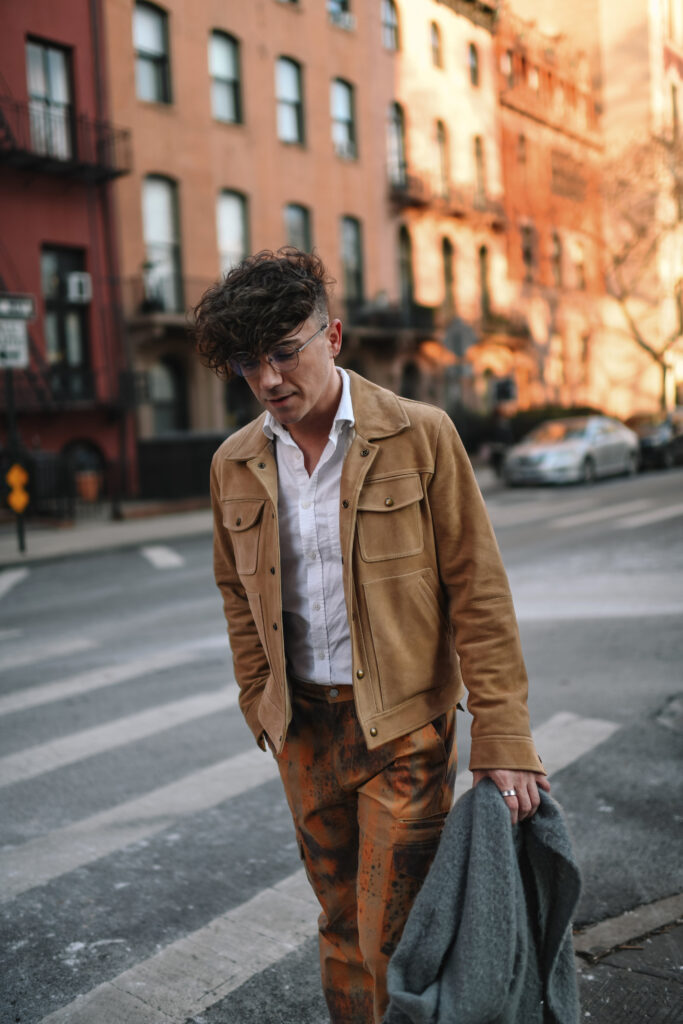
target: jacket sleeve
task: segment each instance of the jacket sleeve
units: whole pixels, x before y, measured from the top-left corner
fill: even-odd
[[[464,683],[468,691],[467,707],[472,715],[470,769],[511,769],[544,772],[531,735],[527,703],[528,681],[509,584],[491,524],[468,457],[452,422],[444,415],[437,440],[435,466],[428,490],[441,583],[447,594],[449,610]]]
[[[266,749],[258,713],[259,702],[269,674],[269,664],[258,634],[245,589],[236,570],[234,552],[229,532],[224,525],[219,483],[216,467],[218,453],[212,461],[210,478],[212,507],[214,520],[213,543],[213,558],[215,579],[222,596],[224,613],[226,618],[236,680],[240,689],[239,706],[260,747]]]

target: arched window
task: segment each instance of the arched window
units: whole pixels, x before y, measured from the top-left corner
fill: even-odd
[[[239,43],[231,35],[218,31],[212,31],[209,40],[209,69],[211,80],[211,101],[213,118],[228,123],[240,123],[242,119],[240,76]]]
[[[246,197],[239,192],[224,190],[219,195],[217,203],[217,233],[221,272],[226,273],[246,256],[249,247],[248,238],[248,217]]]
[[[364,297],[363,264],[361,225],[357,218],[344,215],[341,219],[341,254],[343,271],[344,295],[347,304],[358,305],[362,302]]]
[[[399,230],[399,271],[400,301],[403,309],[410,309],[414,302],[414,288],[412,242],[407,228],[404,224]]]
[[[486,197],[486,186],[483,141],[480,136],[475,136],[474,141],[475,179],[475,203],[479,206],[484,205]]]
[[[276,63],[277,131],[279,140],[290,143],[303,143],[305,138],[302,75],[301,68],[298,62],[286,57],[280,57]]]
[[[556,230],[552,232],[551,241],[551,263],[553,280],[556,287],[561,287],[563,282],[562,251],[562,243],[558,233]]]
[[[438,154],[439,180],[439,195],[443,198],[448,198],[450,187],[450,164],[448,146],[448,136],[445,124],[440,120],[436,122],[436,134]]]
[[[443,59],[440,27],[433,21],[430,26],[430,42],[431,46],[432,62],[435,67],[443,68]]]
[[[444,286],[444,305],[447,315],[451,315],[455,307],[455,285],[454,262],[454,250],[452,242],[445,236],[442,240],[442,254]]]
[[[400,105],[394,102],[390,104],[388,115],[388,130],[387,145],[388,175],[391,183],[398,186],[404,186],[406,182],[405,124],[404,114]]]
[[[470,43],[468,50],[468,57],[470,81],[472,86],[478,87],[480,83],[479,78],[479,62],[478,49],[474,43]]]
[[[354,90],[351,84],[339,78],[334,78],[331,84],[330,104],[331,112],[332,137],[335,153],[340,156],[349,159],[357,157]]]
[[[398,51],[400,48],[400,43],[398,14],[394,0],[382,0],[381,14],[382,20],[382,38],[383,46],[390,51]]]
[[[133,37],[135,53],[135,72],[137,97],[144,101],[170,104],[172,100],[170,70],[168,34],[168,18],[165,11],[153,4],[140,0],[135,5],[133,15]]]

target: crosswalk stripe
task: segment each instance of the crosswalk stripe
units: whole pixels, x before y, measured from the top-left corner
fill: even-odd
[[[166,704],[92,728],[87,729],[0,758],[0,786],[7,786],[20,781],[24,781],[84,759],[148,737],[207,715],[229,709],[237,703],[237,686],[215,692],[205,693]]]
[[[303,870],[298,870],[274,886],[263,889],[255,896],[114,978],[44,1018],[41,1024],[89,1024],[100,1020],[115,1024],[180,1024],[211,1006],[315,935],[318,905],[309,887]],[[611,735],[620,726],[598,719],[583,719],[571,712],[560,712],[534,731],[537,746],[546,748],[548,770],[558,771]],[[468,773],[460,785],[460,793],[472,783]]]
[[[30,841],[16,848],[0,851],[0,875],[3,879],[0,901],[7,901],[28,890],[140,840],[149,838],[165,829],[181,816],[206,810],[262,784],[278,776],[277,766],[272,756],[255,747],[249,750],[121,804]]]
[[[28,577],[29,573],[28,569],[24,568],[5,570],[0,573],[0,599],[6,595],[13,587]]]
[[[185,563],[185,559],[177,552],[168,546],[157,545],[141,547],[141,552],[146,559],[157,569],[165,569],[182,567]]]
[[[63,657],[93,649],[98,645],[92,640],[84,637],[80,638],[63,639],[51,642],[39,643],[31,643],[30,647],[2,657],[2,668],[6,671],[35,664],[53,658]]]
[[[551,775],[558,772],[610,737],[621,726],[617,723],[600,719],[584,718],[572,712],[562,710],[533,730],[534,743],[547,772]],[[456,778],[455,800],[472,785],[472,774],[468,771]]]
[[[683,504],[679,504],[653,510],[619,520],[615,525],[619,529],[623,529],[634,528],[656,522],[660,522],[683,515]]]
[[[202,653],[216,647],[228,650],[225,636],[207,638],[180,649],[164,650],[123,663],[85,671],[68,678],[17,690],[0,697],[0,716],[91,692],[98,689],[130,680],[140,676],[183,665],[198,660]]]
[[[521,506],[493,505],[488,505],[488,512],[494,527],[511,527],[544,520],[551,520],[556,508],[546,503],[533,505],[525,503]],[[585,510],[590,500],[586,499],[562,505],[563,514],[573,510],[577,512]]]
[[[641,499],[589,510],[551,520],[550,525],[554,528],[564,528],[593,523],[616,518],[627,513],[640,511],[653,505],[653,499]]]
[[[318,906],[301,868],[275,885],[264,889],[251,899],[211,921],[208,925],[169,945],[165,949],[44,1018],[41,1024],[91,1024],[95,1021],[117,1024],[182,1024],[188,1017],[201,1012],[298,947],[315,932]]]

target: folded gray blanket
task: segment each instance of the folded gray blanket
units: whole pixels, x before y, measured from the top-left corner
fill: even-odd
[[[579,1018],[579,1003],[570,924],[580,893],[580,875],[572,853],[570,840],[559,806],[541,790],[541,805],[533,817],[512,828],[508,808],[493,781],[486,779],[459,799],[448,816],[437,855],[410,914],[401,940],[388,966],[389,1005],[383,1024],[576,1024]]]

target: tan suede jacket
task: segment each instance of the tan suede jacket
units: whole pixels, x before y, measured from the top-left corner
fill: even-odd
[[[450,419],[440,409],[403,399],[350,372],[356,434],[343,464],[339,513],[345,599],[351,635],[355,705],[369,749],[421,727],[457,703],[468,690],[468,709],[473,715],[470,769],[504,768],[543,771],[531,738],[526,700],[528,684],[509,587],[491,525],[468,458]],[[265,414],[225,440],[214,456],[210,477],[214,514],[214,569],[223,599],[242,711],[262,747],[264,730],[277,751],[281,752],[292,713],[283,639],[279,547],[277,469],[273,446],[262,431]]]

